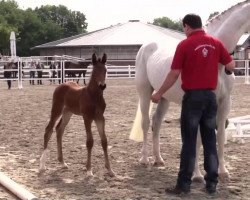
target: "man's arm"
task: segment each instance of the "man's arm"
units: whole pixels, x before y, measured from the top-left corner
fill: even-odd
[[[155,103],[158,103],[164,93],[175,83],[178,78],[181,71],[179,70],[171,70],[168,74],[162,85],[158,91],[151,96],[151,100]]]
[[[235,62],[233,59],[232,61],[225,65],[226,70],[231,71],[229,72],[233,72],[235,68]]]

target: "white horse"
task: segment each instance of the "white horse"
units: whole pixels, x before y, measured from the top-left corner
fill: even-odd
[[[140,162],[144,164],[149,164],[147,145],[147,138],[150,121],[149,113],[150,111],[150,98],[154,90],[158,90],[164,81],[166,76],[170,69],[175,48],[171,48],[166,44],[162,47],[154,42],[142,46],[139,51],[136,58],[136,87],[139,94],[139,103],[136,116],[132,130],[130,135],[130,139],[138,140],[142,139],[142,133],[143,135],[142,155]],[[205,28],[206,32],[220,39],[223,43],[229,52],[233,52],[239,39],[246,31],[250,30],[250,0],[247,0],[232,7],[210,20]],[[218,158],[219,156],[219,172],[220,178],[229,178],[229,173],[225,166],[224,155],[225,131],[225,124],[230,110],[231,100],[231,92],[233,88],[234,79],[234,75],[226,75],[224,66],[220,66],[218,74],[218,83],[216,93],[218,105],[217,124]],[[162,165],[164,162],[160,154],[159,135],[160,128],[163,118],[169,107],[170,102],[173,102],[181,104],[183,93],[181,86],[180,77],[175,84],[164,94],[157,107],[152,120],[153,142],[153,152],[155,159],[155,164]],[[198,136],[196,161],[193,179],[204,179],[198,167],[198,150],[201,145],[200,136]]]

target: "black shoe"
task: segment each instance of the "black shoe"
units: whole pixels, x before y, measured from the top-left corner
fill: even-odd
[[[190,193],[190,188],[189,187],[185,188],[179,187],[180,186],[176,186],[173,188],[166,188],[165,191],[167,194],[178,195],[186,194]]]
[[[207,185],[206,186],[206,192],[211,195],[217,194],[216,193],[216,184],[209,184]]]

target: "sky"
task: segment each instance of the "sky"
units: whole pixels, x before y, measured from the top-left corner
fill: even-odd
[[[191,13],[195,13],[201,16],[203,24],[205,24],[210,14],[217,11],[222,12],[232,6],[245,0],[170,0],[102,0],[14,0],[19,4],[19,8],[23,9],[39,7],[42,5],[62,5],[66,6],[69,10],[74,11],[79,11],[84,14],[87,20],[88,26],[87,31],[92,31],[118,24],[119,23],[125,23],[131,20],[139,20],[145,23],[149,22],[152,23],[155,18],[168,17],[173,20],[178,20],[183,18],[186,14]]]

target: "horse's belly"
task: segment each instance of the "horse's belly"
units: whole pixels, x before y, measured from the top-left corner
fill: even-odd
[[[159,90],[165,80],[168,73],[169,73],[173,58],[174,57],[167,57],[167,55],[166,54],[164,58],[164,53],[160,52],[157,53],[152,55],[148,61],[147,66],[147,72],[150,83],[154,90]],[[181,89],[181,85],[180,76],[176,83],[162,96],[170,102],[181,103],[183,95],[183,90]]]
[[[170,102],[175,102],[173,103],[181,104],[184,92],[181,88],[179,81],[179,79],[167,92],[163,94],[163,98],[167,99]]]

